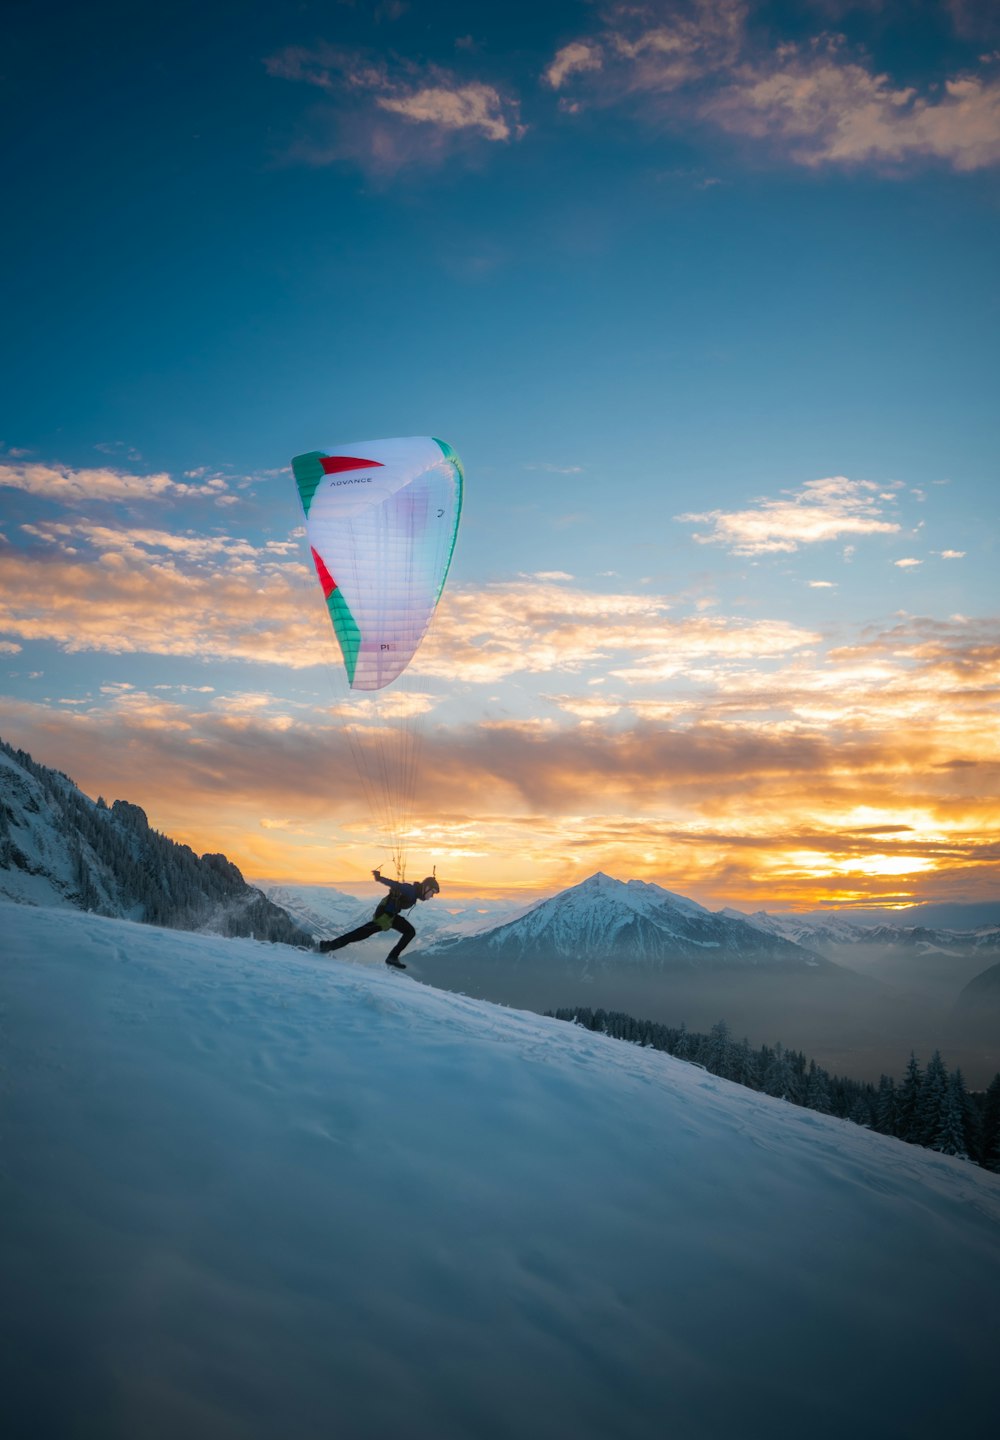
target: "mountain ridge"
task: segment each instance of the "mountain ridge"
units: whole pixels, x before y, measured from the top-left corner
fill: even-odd
[[[480,956],[518,956],[520,961],[541,958],[578,959],[590,966],[629,962],[664,966],[773,964],[817,968],[829,963],[784,936],[770,936],[754,925],[709,911],[698,903],[648,881],[620,881],[600,872],[538,903],[523,915],[472,936],[447,937],[421,948],[424,957],[454,952],[460,948],[464,960]]]
[[[102,797],[91,801],[67,775],[37,762],[28,754],[0,739],[0,896],[22,904],[65,907],[182,930],[204,929],[292,944],[310,944],[310,937],[258,889],[247,884],[238,868],[222,854],[195,852],[152,829],[142,808],[119,798],[109,807]]]

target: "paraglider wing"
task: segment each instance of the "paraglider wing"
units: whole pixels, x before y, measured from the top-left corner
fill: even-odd
[[[294,457],[293,469],[305,515],[308,541],[342,654],[349,685],[355,690],[379,691],[405,671],[425,635],[445,583],[455,543],[462,504],[463,475],[460,460],[449,445],[429,436],[354,442],[328,454],[319,450]]]

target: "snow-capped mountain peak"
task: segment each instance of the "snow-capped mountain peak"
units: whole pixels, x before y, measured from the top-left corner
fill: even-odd
[[[427,947],[430,954],[447,946],[487,948],[490,952],[516,954],[519,958],[558,957],[605,962],[643,961],[658,964],[757,964],[767,961],[801,965],[818,963],[807,951],[781,936],[764,934],[753,925],[714,914],[699,904],[651,882],[618,880],[600,871],[580,883],[540,902],[522,916],[468,939],[458,938]]]

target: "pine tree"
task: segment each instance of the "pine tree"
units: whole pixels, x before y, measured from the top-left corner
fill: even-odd
[[[729,1029],[725,1021],[720,1019],[712,1028],[705,1047],[703,1062],[712,1073],[727,1079],[733,1078],[734,1064],[734,1050]]]
[[[883,1074],[880,1079],[875,1108],[874,1123],[875,1129],[884,1135],[897,1135],[897,1096],[895,1084],[890,1076]]]
[[[940,1052],[935,1050],[924,1076],[917,1117],[916,1142],[926,1146],[932,1146],[943,1124],[948,1093],[948,1074]]]
[[[847,1118],[856,1124],[865,1128],[872,1128],[873,1118],[871,1098],[860,1088],[855,1096]]]
[[[742,1085],[756,1091],[761,1090],[761,1076],[758,1055],[750,1046],[748,1039],[745,1036],[735,1050],[733,1079]]]
[[[784,1048],[779,1041],[775,1046],[764,1076],[763,1086],[765,1093],[795,1103],[799,1101],[798,1082],[794,1069]]]
[[[950,1078],[955,1087],[962,1115],[962,1124],[966,1157],[978,1163],[982,1144],[980,1109],[968,1092],[962,1072],[958,1067]]]
[[[911,1143],[919,1143],[918,1124],[918,1117],[923,1086],[923,1077],[914,1053],[911,1052],[904,1079],[898,1093],[897,1112],[897,1133],[900,1138]]]
[[[956,1074],[948,1078],[937,1131],[929,1147],[942,1153],[968,1159],[965,1136],[965,1118],[961,1092]]]
[[[804,1104],[809,1108],[823,1114],[831,1114],[832,1108],[829,1081],[829,1077],[826,1071],[820,1067],[816,1066],[815,1061],[810,1061],[806,1083]]]

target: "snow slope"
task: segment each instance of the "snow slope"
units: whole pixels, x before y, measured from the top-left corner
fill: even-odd
[[[734,1436],[789,1440],[917,1440],[994,1435],[1000,1277],[1000,1179],[970,1166],[744,1090],[676,1060],[536,1016],[429,989],[363,960],[324,959],[288,948],[152,928],[75,912],[0,904],[0,1268],[0,1375],[5,1437],[231,1440],[714,1440]]]

